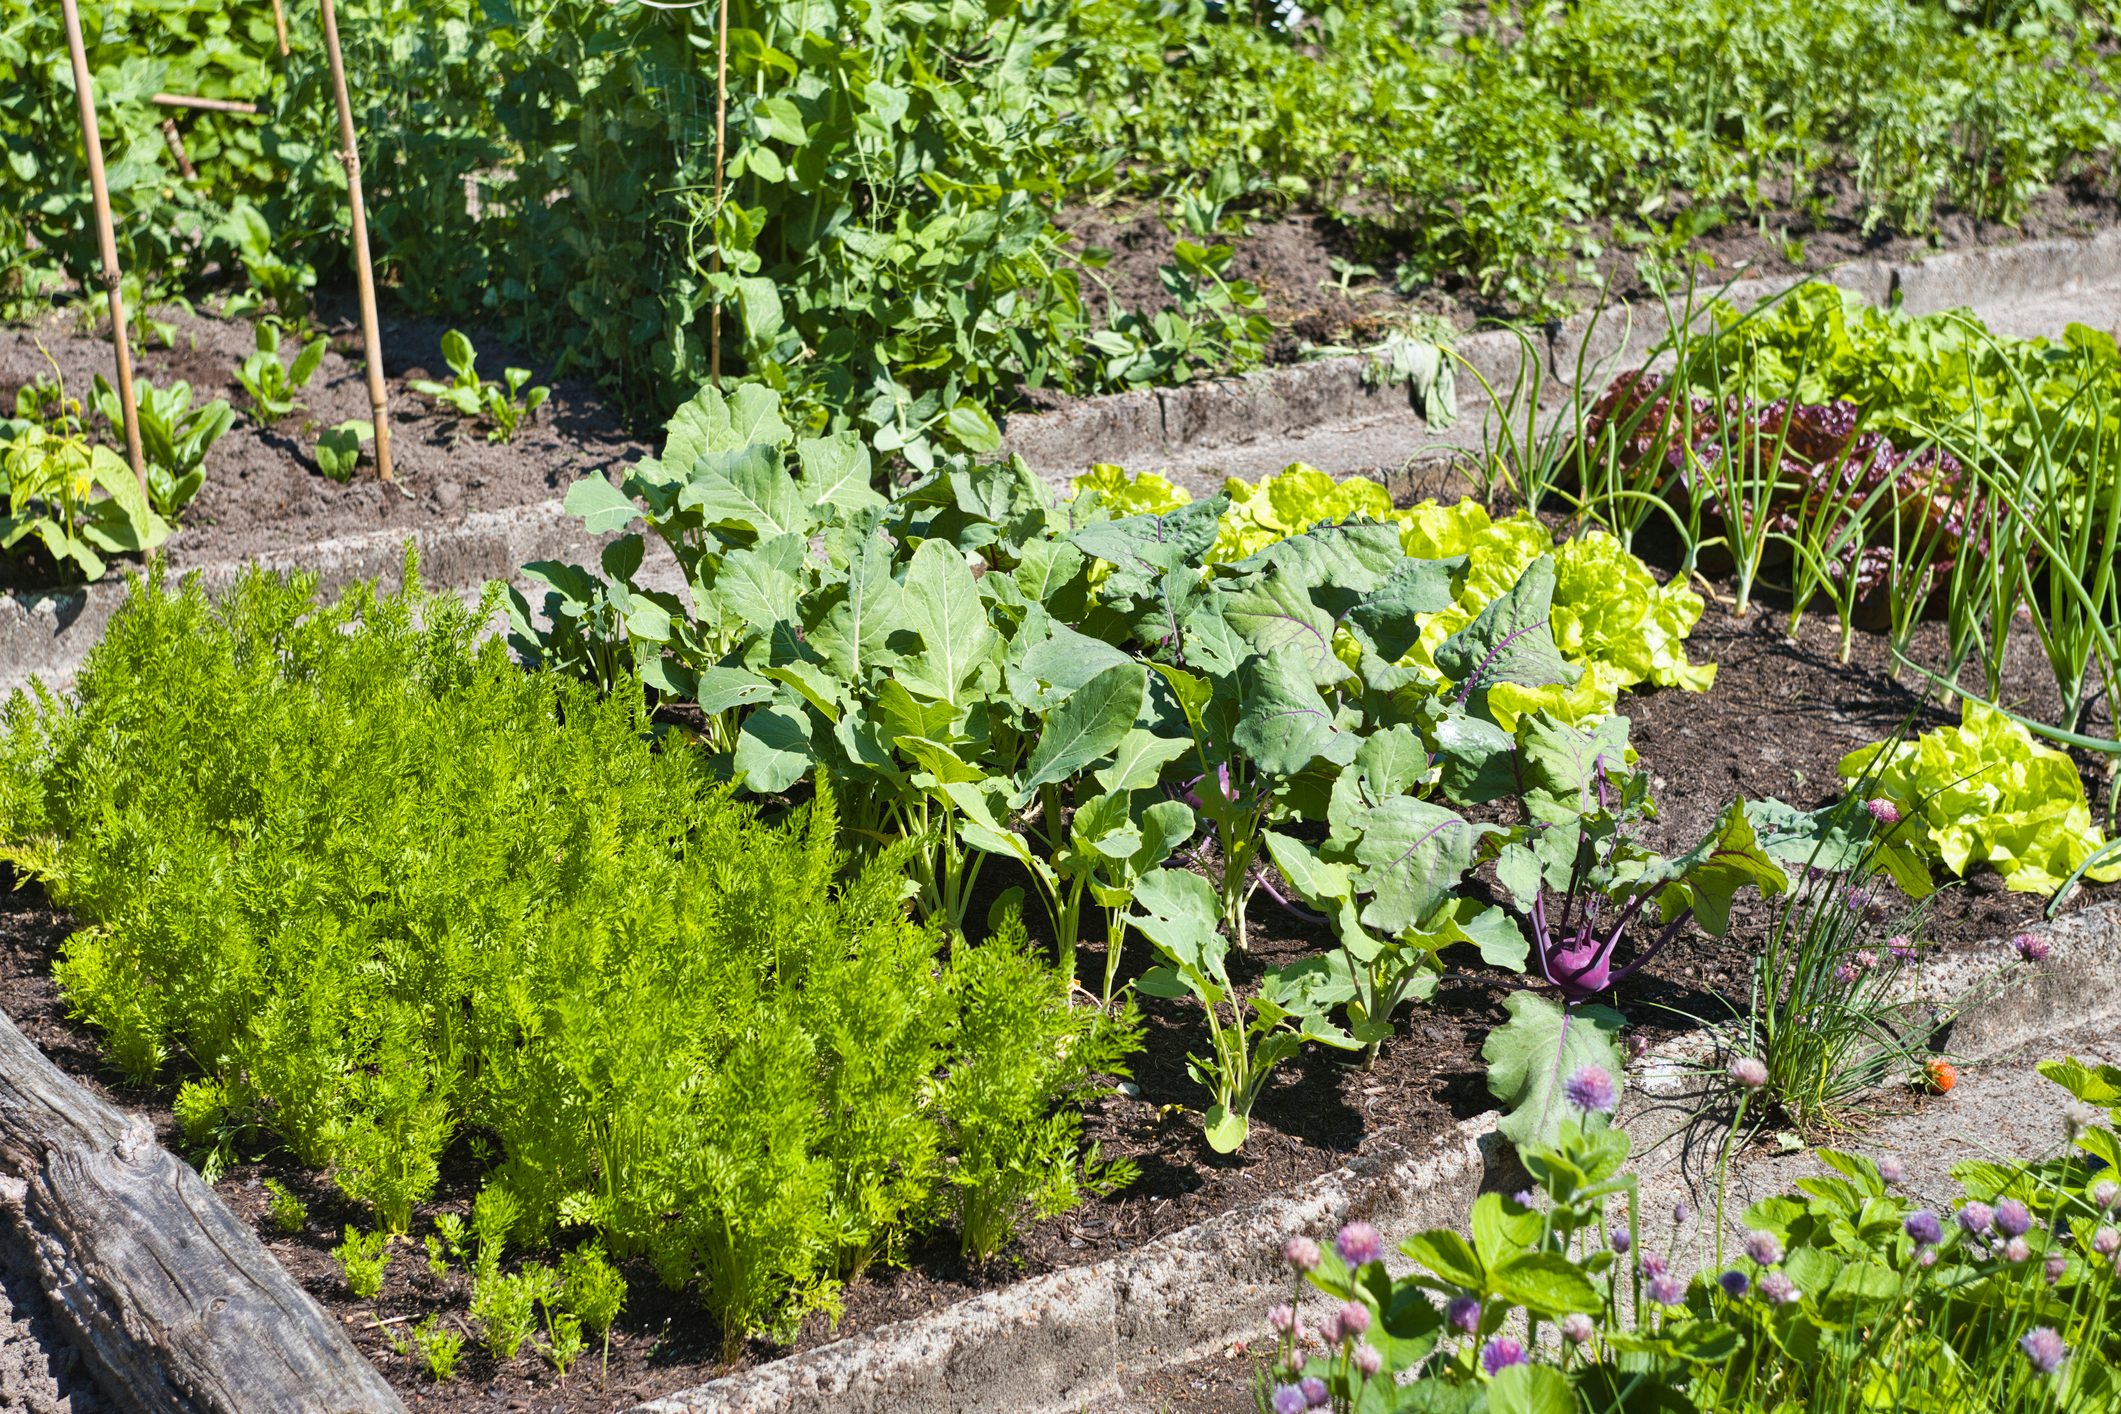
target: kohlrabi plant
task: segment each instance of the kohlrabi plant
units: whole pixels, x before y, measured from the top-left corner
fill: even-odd
[[[511,442],[520,426],[548,399],[551,389],[546,386],[529,386],[531,371],[513,366],[504,369],[504,383],[479,378],[476,367],[476,352],[467,336],[452,328],[442,338],[442,352],[453,378],[447,383],[423,379],[412,380],[410,386],[468,419],[484,418],[491,424],[487,440],[499,443]]]
[[[291,415],[297,407],[296,394],[306,388],[320,366],[328,344],[322,337],[312,337],[301,345],[290,364],[281,364],[280,353],[282,334],[278,321],[266,317],[255,324],[255,352],[244,359],[236,371],[236,378],[250,396],[252,416],[262,424],[271,424]]]

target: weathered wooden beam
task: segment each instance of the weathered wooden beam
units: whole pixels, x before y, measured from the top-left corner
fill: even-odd
[[[156,1143],[151,1126],[87,1092],[52,1063],[0,1013],[0,1163],[7,1202],[18,1209],[54,1310],[89,1360],[107,1395],[126,1408],[158,1414],[403,1414],[403,1406],[379,1373],[190,1167]]]

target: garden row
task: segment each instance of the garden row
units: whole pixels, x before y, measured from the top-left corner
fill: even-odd
[[[1917,241],[1995,222],[2052,227],[2109,202],[2117,126],[2110,19],[2097,7],[1848,0],[1630,0],[1498,6],[1371,0],[1298,18],[1199,3],[962,0],[904,8],[777,1],[732,5],[725,46],[714,7],[609,6],[574,0],[529,15],[455,0],[353,0],[342,14],[377,264],[399,300],[436,317],[483,320],[568,371],[592,372],[644,423],[668,413],[716,362],[777,386],[806,430],[852,428],[916,459],[984,446],[996,413],[1030,390],[1090,392],[1235,370],[1267,357],[1404,322],[1412,307],[1543,315],[1609,273],[1631,288],[1715,252],[1793,269],[1891,237]],[[89,63],[105,125],[120,260],[138,304],[240,282],[291,320],[345,261],[343,182],[314,17],[296,6],[285,55],[265,9],[115,0],[88,8]],[[58,17],[26,9],[0,27],[0,140],[6,150],[0,295],[11,315],[37,304],[62,272],[86,290],[95,247]],[[1293,265],[1271,251],[1293,234],[1311,244]],[[168,107],[170,94],[258,111]],[[1110,249],[1070,238],[1111,228]]]

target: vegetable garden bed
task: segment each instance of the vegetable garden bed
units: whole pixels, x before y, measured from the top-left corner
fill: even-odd
[[[947,1242],[912,1249],[902,1270],[878,1270],[848,1287],[840,1321],[810,1316],[794,1348],[807,1349],[1037,1275],[1096,1261],[1312,1180],[1363,1154],[1416,1152],[1457,1123],[1491,1108],[1479,1050],[1521,978],[1476,966],[1456,966],[1431,1002],[1412,1010],[1368,1070],[1317,1047],[1290,1062],[1262,1096],[1243,1152],[1217,1156],[1203,1141],[1181,1057],[1206,1045],[1198,1017],[1174,1003],[1145,999],[1148,1034],[1128,1089],[1099,1097],[1086,1113],[1085,1139],[1141,1167],[1137,1183],[1028,1230],[996,1263],[968,1265]],[[1741,622],[1712,607],[1689,642],[1696,657],[1719,663],[1718,684],[1708,695],[1656,689],[1622,698],[1663,811],[1647,838],[1662,849],[1699,837],[1732,793],[1818,804],[1836,795],[1834,766],[1850,749],[1886,734],[1917,704],[1913,692],[1886,675],[1877,641],[1859,637],[1855,662],[1835,664],[1832,630],[1815,621],[1791,643],[1768,608]],[[482,1407],[497,1393],[540,1410],[608,1410],[727,1374],[719,1330],[687,1296],[664,1293],[645,1268],[629,1267],[633,1296],[613,1335],[608,1374],[593,1355],[560,1383],[545,1366],[522,1358],[498,1366],[468,1347],[456,1380],[436,1387],[403,1343],[405,1325],[438,1310],[462,1314],[469,1286],[461,1274],[437,1281],[413,1251],[400,1251],[376,1299],[354,1300],[331,1250],[363,1212],[303,1166],[285,1159],[232,1165],[214,1185],[312,1295],[345,1320],[356,1343],[418,1408]],[[168,1089],[129,1086],[106,1069],[95,1034],[67,1017],[51,983],[51,965],[73,923],[31,887],[0,879],[0,1006],[69,1073],[152,1119],[165,1144],[186,1149]],[[1741,904],[1727,939],[1699,938],[1658,955],[1629,989],[1631,1029],[1647,1038],[1671,1037],[1740,1008],[1767,910]],[[2037,896],[2004,892],[1989,873],[1942,892],[1924,933],[1941,944],[2005,936],[2038,915]],[[1232,967],[1239,980],[1331,945],[1331,935],[1258,894],[1251,906],[1253,954]],[[433,1201],[420,1206],[416,1231],[438,1213],[468,1215],[478,1170],[452,1160]],[[2054,691],[2029,640],[2011,659],[2011,692],[2034,702]],[[275,1230],[265,1178],[282,1184],[310,1207],[300,1234]],[[976,912],[1020,876],[985,875]],[[753,1341],[738,1365],[775,1358],[785,1348]],[[1095,944],[1084,943],[1085,976],[1103,971]],[[2098,887],[2076,895],[2073,907],[2114,893]],[[1951,720],[1930,706],[1920,725]]]

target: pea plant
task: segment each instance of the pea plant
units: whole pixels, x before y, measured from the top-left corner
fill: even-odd
[[[448,384],[426,379],[412,380],[411,387],[467,419],[483,418],[491,424],[487,440],[498,443],[511,442],[522,424],[548,399],[551,389],[546,386],[529,386],[531,371],[516,367],[505,368],[503,383],[480,379],[476,367],[476,352],[467,336],[452,328],[442,339],[443,356],[453,376]]]

